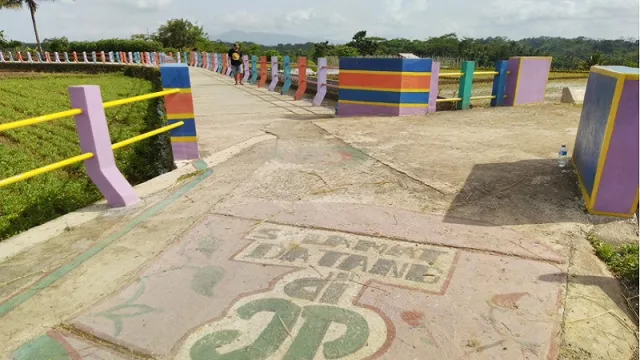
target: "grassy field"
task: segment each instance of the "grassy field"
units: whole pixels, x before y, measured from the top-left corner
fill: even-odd
[[[100,85],[104,101],[113,100],[152,92],[152,82],[119,74],[92,75],[77,74],[9,73],[0,71],[0,124],[70,109],[67,87],[74,85]],[[100,199],[101,195],[85,173],[84,167],[82,163],[5,187],[0,189],[0,241],[20,232],[92,203]],[[0,133],[0,179],[25,172],[81,153],[73,119],[69,118]],[[142,102],[106,110],[112,141],[116,142],[144,132],[149,104]],[[141,180],[135,173],[134,149],[130,147],[116,151],[118,166],[127,177]]]

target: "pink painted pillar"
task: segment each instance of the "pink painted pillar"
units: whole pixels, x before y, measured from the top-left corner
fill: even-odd
[[[327,58],[318,58],[317,67],[317,92],[312,102],[314,106],[320,106],[326,95],[327,91],[327,75],[328,71],[327,64]]]
[[[250,73],[249,60],[249,56],[247,55],[243,55],[243,72],[244,70],[243,82],[247,82],[249,81]]]
[[[277,56],[272,56],[271,59],[271,82],[268,88],[269,91],[275,91],[276,86],[277,86],[279,80],[278,64],[278,60]]]
[[[439,91],[439,85],[440,63],[433,60],[432,64],[431,77],[429,91],[429,104],[427,109],[427,113],[432,113],[436,112],[437,99]]]
[[[106,118],[104,111],[100,88],[94,85],[68,87],[69,91],[72,107],[82,109],[83,113],[75,117],[76,127],[80,142],[80,146],[83,153],[93,152],[94,157],[85,161],[86,172],[112,207],[121,207],[135,204],[140,200],[131,186],[116,166]]]

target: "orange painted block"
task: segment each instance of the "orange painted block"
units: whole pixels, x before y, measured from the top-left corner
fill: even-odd
[[[341,72],[339,76],[340,87],[352,87],[375,88],[382,88],[395,89],[399,90],[401,88],[402,76],[399,74],[368,74],[346,73]]]
[[[180,93],[176,94],[165,96],[165,105],[167,114],[188,114],[195,113],[193,103],[192,94],[185,94]]]

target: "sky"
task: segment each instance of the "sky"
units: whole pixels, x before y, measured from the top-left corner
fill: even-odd
[[[246,0],[240,1],[202,0],[58,0],[54,2],[43,1],[36,17],[42,39],[65,36],[72,40],[93,40],[116,37],[128,38],[133,33],[154,32],[160,25],[173,18],[185,18],[202,25],[212,38],[229,30],[278,33],[301,36],[306,38],[339,41],[349,40],[358,30],[367,30],[369,35],[391,38],[399,37],[421,39],[454,32],[461,36],[477,37],[504,36],[514,39],[539,36],[585,37],[615,39],[625,37],[637,38],[639,30],[639,0],[395,0],[333,0],[311,1],[277,0]],[[4,30],[6,38],[35,43],[29,12],[1,10],[0,15],[0,30]]]

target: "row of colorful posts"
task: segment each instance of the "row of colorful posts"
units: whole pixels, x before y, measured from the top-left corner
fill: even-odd
[[[6,54],[0,51],[0,62],[15,63],[83,63],[126,64],[149,65],[156,66],[164,63],[168,61],[173,62],[171,53],[167,54],[160,52],[115,52],[111,51],[107,52],[102,51],[98,52],[94,51],[90,53],[84,52],[80,54],[76,52],[69,53],[65,52],[60,53],[56,52],[50,53],[45,51],[44,55],[38,52],[34,53],[26,52],[24,57],[22,52],[13,53],[9,50]]]

